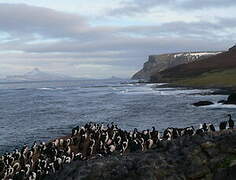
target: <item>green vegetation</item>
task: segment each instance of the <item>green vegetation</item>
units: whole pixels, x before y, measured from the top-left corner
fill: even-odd
[[[185,86],[202,87],[236,87],[236,69],[232,69],[228,70],[220,71],[208,72],[203,74],[199,76],[195,77],[188,78],[175,81],[174,84],[179,85]]]

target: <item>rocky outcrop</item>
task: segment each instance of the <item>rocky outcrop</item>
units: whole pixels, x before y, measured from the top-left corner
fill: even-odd
[[[200,101],[196,103],[193,103],[193,105],[198,107],[201,106],[205,106],[215,104],[209,101]]]
[[[207,179],[220,180],[225,179],[230,180],[234,180],[236,176],[236,130],[223,130],[225,131],[211,133],[201,136],[197,135],[193,136],[184,136],[172,141],[164,141],[158,145],[155,149],[149,150],[145,152],[130,153],[124,156],[114,155],[108,157],[96,158],[92,160],[84,161],[76,161],[68,165],[61,171],[45,178],[47,180],[63,180],[82,179],[87,180],[106,179],[113,180],[117,179],[156,180],[178,180],[185,179],[194,180]]]
[[[236,93],[233,93],[230,95],[229,96],[227,99],[226,104],[236,104]]]
[[[236,106],[236,93],[233,93],[229,95],[227,99],[228,100],[224,100],[218,101],[218,103],[227,104],[235,104]]]
[[[201,60],[206,58],[217,54],[221,52],[196,52],[194,53],[177,53],[171,54],[153,55],[149,56],[149,57],[148,61],[144,63],[143,69],[133,75],[132,79],[141,79],[149,81],[151,76],[156,73],[159,72],[160,72],[166,69],[174,67],[181,64],[184,64],[196,61]]]
[[[232,46],[234,47],[229,48],[229,51],[235,51],[236,49],[236,45]]]

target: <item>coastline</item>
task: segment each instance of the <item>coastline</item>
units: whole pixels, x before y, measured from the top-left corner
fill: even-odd
[[[146,81],[142,81],[138,80],[140,81],[133,82],[134,84],[138,83],[139,84],[151,84],[155,83],[160,84],[162,85],[158,85],[157,88],[178,88],[195,89],[202,89],[204,90],[209,89],[215,91],[210,94],[214,95],[229,95],[235,92],[236,92],[236,86],[215,86],[211,85],[207,86],[201,85],[194,85],[196,86],[190,85],[185,85],[172,82],[166,82]]]
[[[229,95],[233,93],[234,92],[236,92],[236,87],[231,87],[215,86],[193,86],[181,85],[173,83],[167,83],[169,84],[165,84],[157,87],[164,88],[178,88],[195,89],[204,89],[202,90],[208,89],[213,90],[212,95]],[[150,83],[152,83],[151,81]]]

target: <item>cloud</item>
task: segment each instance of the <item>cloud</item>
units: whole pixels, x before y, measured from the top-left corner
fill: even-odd
[[[33,33],[49,37],[57,37],[66,36],[70,33],[73,34],[76,29],[82,29],[87,27],[86,20],[82,17],[77,15],[65,13],[50,9],[41,7],[31,6],[24,4],[0,4],[0,27],[1,31],[6,31],[15,35],[25,35]],[[65,31],[67,32],[65,35]]]
[[[196,21],[192,22],[178,21],[164,22],[159,24],[137,25],[106,25],[105,21],[102,26],[94,25],[88,17],[84,17],[77,14],[72,14],[41,7],[31,6],[23,4],[0,4],[0,67],[4,68],[5,72],[12,73],[12,71],[21,72],[30,68],[39,67],[51,71],[56,71],[75,76],[83,76],[83,74],[102,77],[121,74],[123,77],[131,76],[134,71],[139,69],[150,54],[155,54],[185,51],[218,50],[223,50],[234,44],[233,39],[236,35],[232,30],[236,29],[235,17],[227,18],[218,17],[214,22],[206,21]],[[156,1],[148,1],[145,6],[144,1],[138,1],[134,7],[137,8],[141,5],[148,9],[156,5]],[[170,0],[162,1],[158,5],[163,5],[180,2],[175,0]],[[129,1],[132,6],[133,1]]]
[[[146,12],[153,8],[153,7],[158,6],[169,5],[167,4],[173,3],[176,1],[174,0],[157,1],[155,0],[144,0],[146,1],[140,0],[125,0],[127,1],[123,1],[119,4],[121,4],[119,8],[116,8],[110,11],[109,14],[112,15],[123,15],[121,14],[131,15],[133,14]]]
[[[130,16],[135,14],[146,13],[153,9],[157,7],[170,8],[173,10],[179,9],[178,10],[190,11],[195,10],[214,8],[225,8],[229,7],[236,6],[236,1],[234,0],[166,0],[162,1],[152,0],[144,0],[146,1],[140,0],[125,0],[120,3],[120,7],[114,9],[109,12],[110,15],[126,15]]]
[[[60,11],[53,10],[48,8],[32,6],[24,4],[0,4],[0,31],[6,32],[12,36],[22,39],[40,40],[44,40],[45,38],[58,39],[68,38],[69,39],[75,39],[83,41],[93,40],[93,38],[101,38],[105,36],[103,27],[92,27],[88,24],[88,20],[86,18],[76,14],[65,13]],[[107,29],[106,28],[106,32],[110,31],[111,33],[112,29],[111,27]]]
[[[44,40],[47,42],[30,43],[30,41],[23,42],[18,40],[1,44],[0,45],[1,49],[27,52],[28,53],[65,53],[64,56],[70,56],[71,52],[75,57],[75,53],[81,57],[86,57],[86,55],[95,58],[96,55],[98,59],[101,55],[103,58],[108,57],[113,58],[120,57],[125,54],[129,57],[128,53],[136,52],[140,50],[151,52],[158,51],[159,49],[168,51],[180,48],[181,49],[186,49],[186,47],[203,47],[200,42],[210,46],[210,42],[215,42],[224,39],[227,41],[232,41],[232,36],[236,35],[234,32],[228,33],[228,29],[236,28],[235,18],[224,19],[226,18],[220,18],[217,22],[213,23],[209,22],[196,22],[188,23],[179,21],[179,22],[164,23],[160,25],[146,26],[137,26],[115,27],[98,27],[95,31],[94,27],[88,28],[88,32],[94,31],[95,34],[99,34],[102,28],[102,34],[106,35],[106,38],[101,38],[101,36],[96,36],[90,41],[83,40],[75,38],[71,39],[62,39],[58,41],[50,41]],[[223,46],[213,45],[213,49],[219,48]],[[182,44],[182,46],[177,45],[176,43]]]
[[[179,5],[180,7],[185,8],[197,9],[201,8],[199,9],[216,8],[225,8],[229,7],[236,6],[236,1],[232,0],[223,0],[225,1],[219,0],[196,0],[198,1],[194,0],[186,0],[182,1]]]

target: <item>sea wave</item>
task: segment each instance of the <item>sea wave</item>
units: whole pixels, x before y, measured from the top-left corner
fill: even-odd
[[[202,90],[198,89],[186,90],[182,89],[168,88],[163,88],[161,89],[157,89],[157,90],[160,94],[161,95],[197,95],[206,93],[210,93],[213,91],[211,90]]]
[[[202,106],[202,108],[206,108],[217,109],[236,109],[236,105],[230,104],[224,104],[218,103],[214,103],[214,104],[206,106]]]
[[[199,95],[207,93],[211,93],[213,91],[211,90],[192,89],[186,89],[168,88],[152,88],[150,84],[149,86],[138,87],[130,89],[131,88],[121,89],[119,93],[124,94],[132,95],[143,94],[153,94],[167,96],[173,96],[190,95]]]
[[[51,91],[56,90],[63,90],[63,88],[51,88],[47,87],[44,87],[40,88],[36,88],[39,90],[47,90]]]

